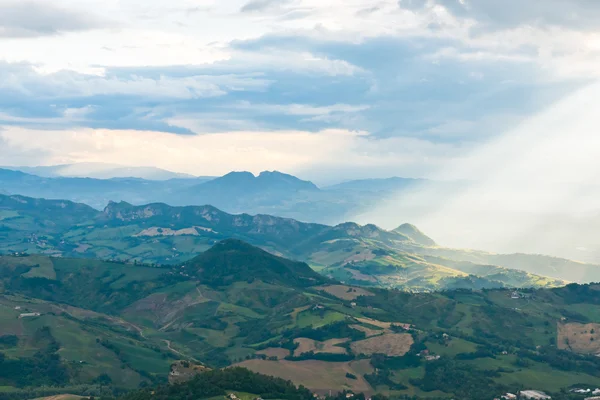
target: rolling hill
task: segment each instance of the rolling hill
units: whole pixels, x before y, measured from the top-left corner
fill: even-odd
[[[220,242],[207,251],[187,262],[182,266],[188,273],[192,273],[203,283],[213,286],[221,286],[238,281],[251,281],[258,280],[271,284],[282,284],[301,287],[313,286],[327,282],[325,278],[312,270],[307,264],[288,260],[284,258],[278,257],[259,249],[239,240],[229,239]]]
[[[438,293],[414,293],[344,285],[323,279],[302,263],[286,260],[238,240],[226,240],[187,263],[163,266],[139,265],[83,259],[55,258],[39,255],[0,258],[0,398],[26,398],[36,391],[99,395],[111,390],[166,383],[172,362],[181,359],[215,368],[234,365],[294,382],[320,394],[346,390],[423,398],[454,398],[485,400],[524,387],[547,391],[558,399],[562,390],[600,386],[600,348],[594,344],[600,331],[600,291],[597,285],[571,285],[559,289],[489,290],[455,290]],[[266,392],[220,387],[262,395]],[[141,391],[130,396],[146,396],[150,391]],[[51,383],[55,388],[40,388]],[[58,373],[45,374],[49,368]]]
[[[295,220],[264,215],[229,214],[211,206],[172,207],[161,203],[138,206],[123,202],[111,203],[101,212],[78,203],[0,195],[0,251],[4,253],[36,253],[56,256],[95,258],[144,263],[175,264],[189,260],[221,240],[230,238],[242,240],[275,254],[307,263],[317,271],[352,284],[400,288],[408,290],[431,290],[462,287],[558,287],[574,277],[579,283],[600,281],[600,267],[556,258],[531,255],[499,255],[482,252],[442,248],[412,225],[405,225],[393,231],[386,231],[376,226],[345,223],[334,226],[299,222]]]

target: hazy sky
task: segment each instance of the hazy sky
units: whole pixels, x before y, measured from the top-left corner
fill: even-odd
[[[600,76],[600,0],[219,0],[0,0],[0,165],[42,165],[79,162],[101,162],[154,166],[201,175],[216,175],[232,170],[282,170],[310,178],[388,176],[437,176],[449,165],[461,165],[483,146],[500,141],[506,132],[514,132],[557,102],[594,83]],[[450,168],[462,177],[470,178],[474,168]]]

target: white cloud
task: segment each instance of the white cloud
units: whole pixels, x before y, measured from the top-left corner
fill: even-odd
[[[130,0],[54,0],[48,19],[18,12],[17,18],[0,18],[0,28],[3,23],[12,30],[45,31],[63,34],[32,38],[0,40],[0,61],[34,63],[47,72],[65,69],[88,72],[98,68],[116,66],[134,67],[139,66],[201,65],[228,59],[306,69],[336,75],[357,73],[356,68],[342,60],[333,60],[307,52],[299,54],[279,49],[271,54],[247,54],[231,51],[229,42],[256,38],[269,34],[309,36],[319,40],[334,40],[359,43],[366,38],[381,37],[406,38],[435,38],[449,42],[456,51],[440,55],[459,56],[466,61],[473,59],[536,61],[562,79],[580,73],[592,73],[597,70],[598,48],[598,15],[600,8],[593,0],[530,0],[527,4],[514,0],[506,4],[491,0],[469,0],[462,5],[456,0],[407,1],[383,0],[374,2],[367,0],[296,0],[283,2],[234,0],[223,1],[209,0],[149,0],[141,4]],[[496,21],[496,30],[479,29],[490,24],[490,19]],[[15,9],[16,0],[0,0],[0,6],[9,4]],[[62,17],[86,15],[85,19]],[[246,7],[254,12],[239,12]],[[95,21],[112,21],[104,25]],[[36,6],[31,11],[43,9]],[[50,6],[45,2],[38,5]]]
[[[280,114],[302,116],[320,116],[329,115],[335,113],[354,113],[366,110],[370,108],[368,105],[335,104],[326,106],[316,106],[304,104],[275,105],[271,104],[255,104],[245,101],[227,107],[235,109],[252,111],[259,114],[265,113],[268,114]]]
[[[26,65],[0,65],[0,70],[3,70],[4,79],[0,81],[0,90],[41,98],[87,97],[101,95],[131,95],[156,98],[163,98],[188,99],[221,96],[230,91],[257,90],[264,90],[271,82],[255,74],[243,74],[239,75],[229,74],[217,75],[165,76],[161,75],[155,78],[145,77],[136,75],[122,76],[105,76],[89,75],[68,71],[39,74],[37,70]]]

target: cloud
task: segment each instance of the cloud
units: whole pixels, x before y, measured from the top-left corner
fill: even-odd
[[[428,0],[399,0],[398,3],[401,8],[411,10],[420,10],[424,8],[428,4]]]
[[[368,105],[360,105],[338,104],[323,106],[316,106],[304,104],[293,104],[283,105],[279,104],[275,105],[271,104],[253,104],[249,102],[239,102],[241,103],[232,105],[232,108],[239,110],[248,110],[256,113],[275,114],[283,114],[301,116],[321,116],[339,113],[348,114],[362,111],[370,109]]]
[[[364,146],[396,138],[416,146],[431,142],[443,146],[468,146],[494,137],[586,82],[600,76],[600,32],[589,23],[580,28],[568,23],[568,18],[581,19],[579,10],[589,4],[579,0],[570,18],[559,0],[550,0],[560,12],[543,10],[537,0],[518,5],[512,0],[500,11],[494,1],[406,0],[340,0],[246,1],[148,0],[142,7],[129,1],[59,0],[43,3],[56,11],[48,11],[49,33],[0,41],[0,110],[0,124],[58,131],[79,126],[96,130],[162,132],[205,135],[250,132],[273,135],[289,131],[315,133],[333,130],[369,132],[369,141],[358,141]],[[0,16],[7,26],[26,26],[30,32],[43,32],[41,18],[22,23]],[[59,22],[58,11],[77,17],[84,10],[92,10],[96,16]],[[102,29],[115,15],[119,26]],[[566,22],[557,22],[560,13]]]
[[[6,93],[47,98],[91,97],[95,96],[116,95],[133,96],[162,99],[190,99],[221,96],[231,91],[265,90],[271,82],[260,76],[249,74],[218,74],[208,75],[193,71],[183,76],[170,76],[166,75],[152,76],[145,75],[143,70],[138,73],[120,74],[105,71],[105,75],[100,76],[84,74],[71,71],[62,71],[44,74],[40,74],[34,66],[23,64],[0,64],[0,70],[5,78],[0,83],[0,88]]]
[[[459,148],[446,144],[441,145],[416,139],[396,138],[377,140],[363,132],[343,130],[326,130],[313,133],[301,131],[247,131],[184,136],[152,131],[131,131],[77,128],[65,130],[49,131],[32,130],[15,127],[5,127],[0,132],[0,139],[4,144],[3,154],[9,155],[2,162],[7,165],[25,165],[88,162],[125,163],[129,165],[153,165],[171,170],[202,175],[218,175],[234,170],[247,170],[258,172],[267,169],[276,169],[293,172],[304,172],[305,176],[318,177],[322,179],[337,168],[343,167],[347,170],[343,175],[348,178],[359,169],[364,173],[370,170],[405,168],[415,172],[429,169],[457,154]]]
[[[55,6],[48,1],[4,0],[0,0],[0,37],[9,38],[23,38],[54,35],[67,32],[74,32],[85,31],[109,26],[109,23],[94,17],[89,13],[83,13]]]
[[[600,14],[600,2],[593,0],[506,0],[502,1],[492,0],[435,0],[436,3],[445,7],[454,15],[458,17],[475,19],[478,24],[494,29],[513,28],[522,25],[549,25],[566,27],[576,29],[596,29],[600,26],[599,22]],[[426,3],[420,0],[416,3]],[[406,5],[402,1],[401,6]]]
[[[250,12],[260,12],[268,10],[274,8],[281,7],[283,4],[292,2],[290,0],[252,0],[245,4],[241,7],[240,11],[245,13]]]

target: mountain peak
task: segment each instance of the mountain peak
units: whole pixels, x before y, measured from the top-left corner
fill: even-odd
[[[204,194],[212,201],[214,196],[220,196],[219,199],[223,198],[228,199],[236,199],[241,197],[263,193],[292,193],[300,191],[318,191],[318,187],[311,182],[302,180],[294,176],[276,171],[263,171],[257,177],[250,172],[244,171],[240,172],[234,171],[223,176],[196,186],[191,189],[195,194]]]
[[[300,179],[290,174],[288,174],[278,171],[274,170],[272,171],[263,171],[259,173],[258,178],[291,178],[295,179],[300,180]]]
[[[129,208],[133,207],[133,205],[127,202],[123,201],[116,202],[112,200],[110,200],[104,210],[105,214],[106,213],[113,211],[117,209]]]
[[[436,245],[435,241],[426,235],[413,224],[405,223],[393,230],[395,232],[400,233],[410,238],[417,243],[421,245],[428,246],[434,246]]]
[[[246,171],[232,171],[228,173],[219,178],[215,178],[218,179],[246,179],[251,180],[255,179],[255,175],[253,173]]]
[[[227,239],[217,243],[210,249],[184,264],[188,272],[196,273],[201,282],[213,286],[226,286],[236,282],[259,280],[269,283],[292,287],[306,287],[324,283],[326,279],[314,271],[305,263],[293,261],[274,255],[240,240],[234,239]]]
[[[262,171],[257,178],[258,181],[263,181],[268,182],[272,184],[284,186],[288,187],[292,189],[301,190],[318,190],[318,187],[311,182],[303,180],[295,176],[277,171]]]

